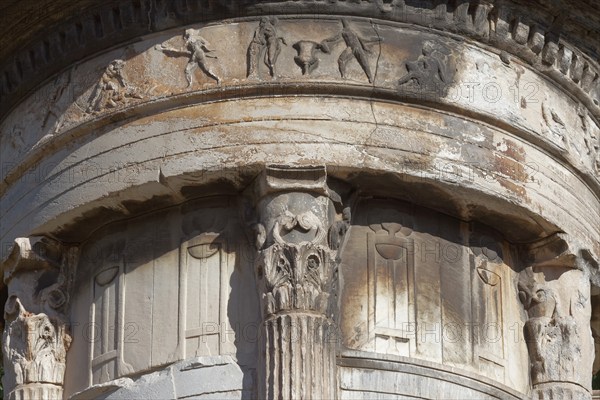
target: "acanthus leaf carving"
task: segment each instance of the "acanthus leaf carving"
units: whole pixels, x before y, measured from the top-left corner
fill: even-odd
[[[4,309],[5,324],[3,338],[4,369],[6,374],[4,389],[9,395],[24,399],[43,398],[62,398],[62,387],[65,369],[66,357],[71,341],[68,324],[68,308],[78,251],[77,247],[67,247],[49,238],[37,237],[16,239],[15,244],[7,259],[2,262],[5,283],[8,287],[9,296]],[[31,288],[32,282],[37,286]]]
[[[18,386],[33,383],[48,383],[58,385],[62,385],[65,370],[66,354],[71,342],[71,338],[67,331],[67,327],[65,321],[58,317],[51,317],[44,313],[35,314],[27,311],[18,298],[14,296],[7,301],[5,309],[5,315],[6,325],[3,337],[3,353],[5,357],[5,365],[14,370],[14,383]]]

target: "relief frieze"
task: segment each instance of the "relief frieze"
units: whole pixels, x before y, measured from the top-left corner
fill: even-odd
[[[331,17],[315,19],[280,16],[218,24],[198,25],[148,38],[77,65],[60,75],[49,85],[20,106],[16,114],[31,115],[31,126],[23,127],[29,136],[15,143],[16,152],[1,155],[9,161],[40,141],[45,135],[57,136],[86,122],[152,102],[177,103],[186,96],[192,95],[200,101],[218,98],[223,93],[239,96],[260,92],[260,85],[270,85],[268,93],[309,93],[332,95],[329,85],[335,85],[336,96],[348,91],[369,96],[372,87],[400,101],[419,102],[423,100],[476,112],[494,119],[517,124],[520,129],[531,131],[575,160],[582,160],[587,171],[598,174],[598,125],[587,106],[564,96],[560,89],[513,57],[507,65],[494,53],[433,31],[420,31],[386,22],[367,21],[362,19]],[[13,129],[13,118],[8,118],[2,125],[2,134]]]

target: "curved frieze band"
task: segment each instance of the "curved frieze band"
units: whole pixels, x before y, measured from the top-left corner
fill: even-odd
[[[73,67],[21,104],[2,124],[3,148],[2,192],[39,160],[40,154],[61,147],[76,137],[90,132],[107,123],[141,114],[203,102],[211,102],[242,97],[293,95],[351,96],[413,103],[477,115],[481,119],[518,134],[528,141],[569,162],[595,190],[599,191],[593,177],[600,173],[600,128],[587,105],[564,95],[563,91],[530,67],[503,54],[499,57],[493,50],[466,43],[459,37],[382,21],[331,17],[315,19],[284,17],[265,17],[261,19],[183,28],[118,49]]]
[[[3,110],[8,110],[44,80],[71,64],[90,54],[137,37],[188,23],[243,16],[309,13],[313,15],[358,15],[412,24],[457,33],[497,47],[501,51],[515,55],[535,67],[598,112],[599,88],[598,67],[593,60],[598,53],[596,21],[590,15],[589,5],[583,3],[566,5],[512,1],[423,1],[407,3],[403,0],[386,1],[374,0],[357,2],[344,0],[324,2],[304,1],[219,1],[197,0],[166,1],[158,0],[132,0],[92,7],[56,27],[47,36],[40,32],[34,22],[6,19],[7,32],[17,32],[23,42],[29,44],[21,49],[16,41],[0,42],[4,51],[0,53],[6,61],[0,68],[0,102]],[[36,18],[43,19],[46,15],[50,16],[52,8],[37,13]]]

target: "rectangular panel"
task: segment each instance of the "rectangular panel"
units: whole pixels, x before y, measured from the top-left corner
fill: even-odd
[[[408,239],[391,235],[368,232],[367,236],[369,281],[369,297],[371,321],[369,325],[374,339],[374,351],[383,353],[410,356],[411,336],[414,344],[414,313],[412,304],[414,304],[414,286],[412,278],[414,273],[414,255],[412,239]]]
[[[102,270],[94,276],[92,284],[93,290],[93,300],[90,325],[86,332],[90,342],[92,354],[91,365],[92,383],[97,384],[115,379],[117,372],[117,351],[118,345],[116,331],[118,327],[118,319],[120,275],[122,268],[118,266],[113,266]]]
[[[185,344],[185,357],[216,355],[220,354],[221,334],[226,327],[221,315],[222,301],[226,301],[228,293],[222,293],[222,270],[227,268],[223,261],[224,256],[221,243],[201,243],[187,246],[185,253],[185,264],[181,267],[185,268],[185,326],[184,330]]]
[[[438,362],[442,362],[442,333],[440,268],[441,248],[439,238],[426,234],[421,234],[415,240],[416,251],[415,258],[416,309],[417,327],[417,352],[423,358]]]

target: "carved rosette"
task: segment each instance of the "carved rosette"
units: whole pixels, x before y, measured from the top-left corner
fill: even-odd
[[[336,342],[335,317],[337,285],[338,251],[349,222],[349,209],[338,212],[341,204],[332,199],[340,199],[327,187],[325,167],[295,169],[291,168],[268,167],[254,187],[254,219],[253,224],[258,254],[255,267],[257,284],[262,307],[263,328],[261,345],[262,367],[259,373],[259,398],[274,399],[302,398],[307,399],[336,398],[336,367],[335,360]]]
[[[8,257],[2,264],[4,282],[8,288],[8,298],[4,309],[5,327],[3,335],[4,378],[3,383],[7,399],[62,399],[66,358],[66,354],[71,342],[68,326],[67,310],[72,282],[72,275],[77,255],[77,249],[63,246],[57,242],[46,238],[21,238],[16,240],[15,245]]]

